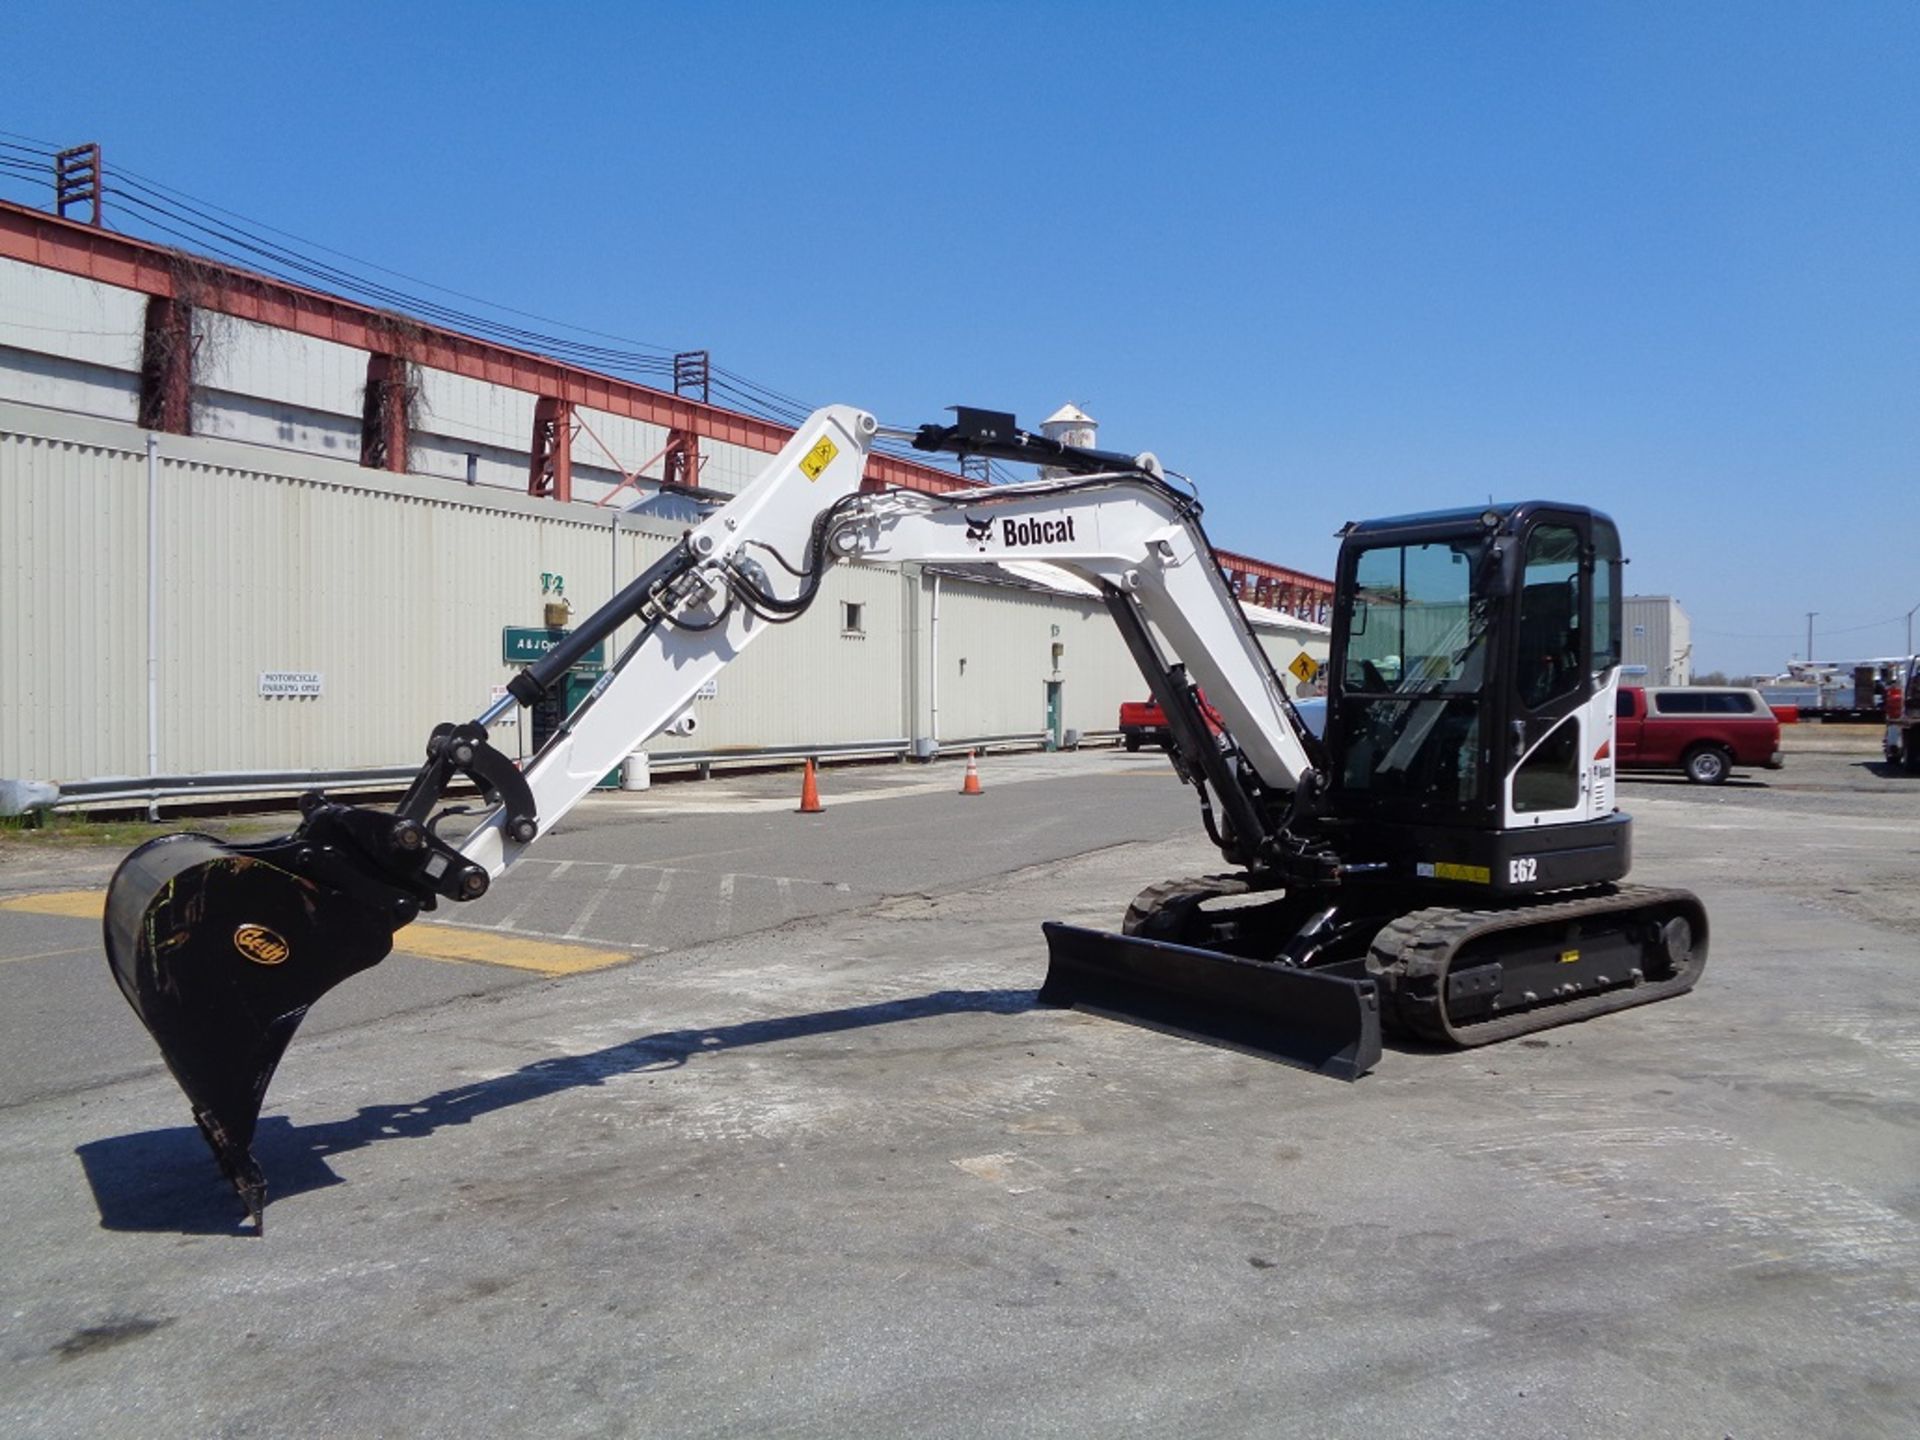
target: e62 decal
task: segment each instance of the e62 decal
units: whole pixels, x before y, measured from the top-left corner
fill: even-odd
[[[1519,857],[1510,859],[1508,863],[1508,883],[1514,885],[1538,883],[1538,862],[1536,857]]]

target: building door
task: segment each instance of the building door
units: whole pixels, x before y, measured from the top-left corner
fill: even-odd
[[[1061,749],[1063,742],[1062,717],[1063,713],[1062,696],[1063,681],[1046,681],[1045,685],[1046,697],[1046,721],[1045,728],[1047,733],[1046,748],[1053,750]]]

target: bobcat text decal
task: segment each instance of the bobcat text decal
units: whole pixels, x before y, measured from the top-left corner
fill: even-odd
[[[1059,519],[1036,518],[1032,519],[1004,519],[1002,523],[1002,541],[1007,546],[1063,543],[1074,539],[1074,517],[1068,516]]]

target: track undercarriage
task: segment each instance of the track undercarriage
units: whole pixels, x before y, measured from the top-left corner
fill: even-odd
[[[1262,963],[1275,971],[1370,979],[1377,985],[1382,1027],[1387,1034],[1452,1047],[1478,1046],[1682,994],[1695,985],[1707,961],[1708,923],[1699,899],[1683,890],[1615,883],[1531,897],[1509,904],[1397,906],[1386,892],[1255,891],[1249,875],[1230,873],[1166,882],[1141,892],[1125,915],[1122,935]]]

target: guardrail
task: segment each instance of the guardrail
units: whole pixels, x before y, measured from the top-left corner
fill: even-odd
[[[253,771],[146,777],[105,777],[61,783],[52,805],[34,808],[71,809],[145,804],[151,812],[159,803],[282,794],[291,796],[317,789],[335,791],[403,789],[418,774],[418,766],[391,766],[311,771]],[[717,767],[758,765],[812,759],[823,761],[881,758],[926,758],[976,751],[1043,748],[1049,732],[1033,731],[982,735],[937,742],[930,751],[903,737],[821,744],[729,747],[700,751],[648,752],[652,772],[694,769],[705,775]],[[1117,731],[1080,732],[1079,744],[1118,741]]]

